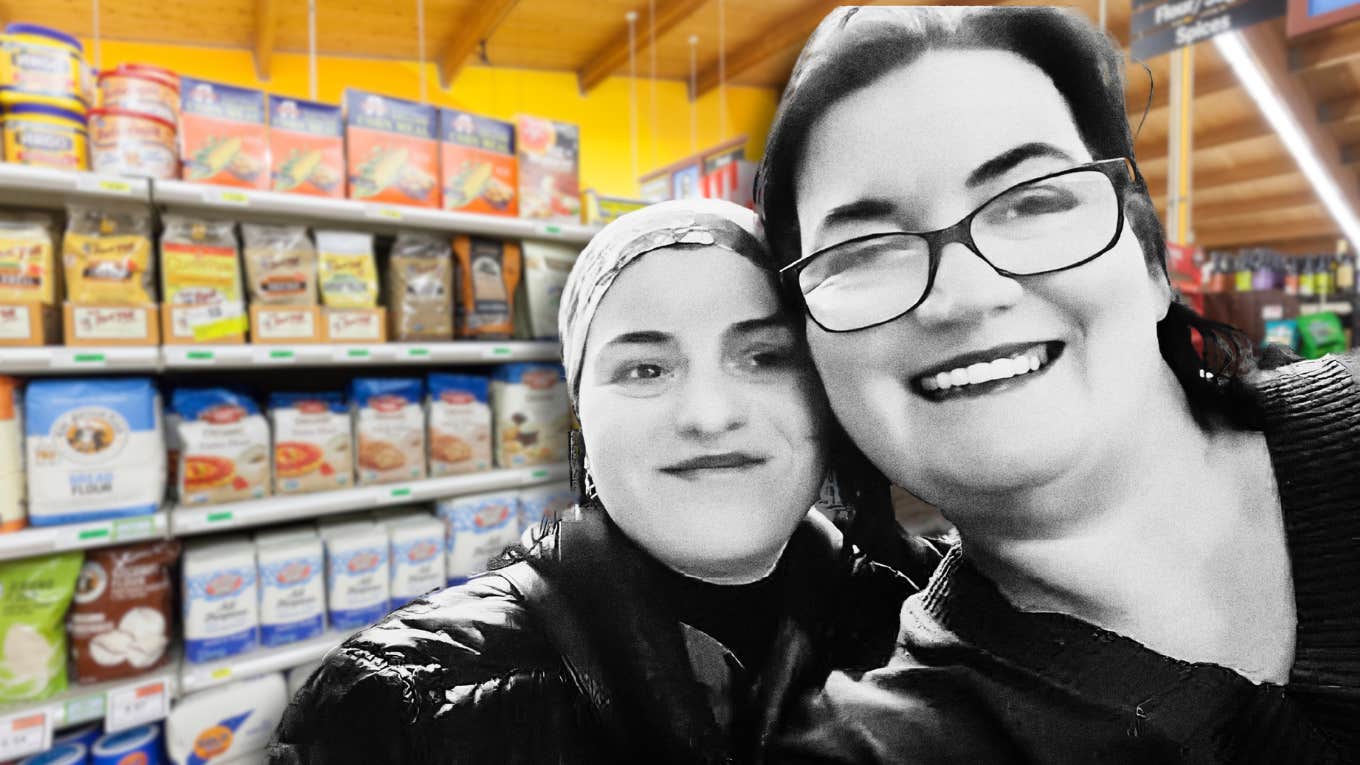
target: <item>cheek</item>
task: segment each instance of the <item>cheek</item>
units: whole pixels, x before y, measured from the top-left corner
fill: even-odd
[[[895,410],[897,397],[905,390],[903,382],[909,374],[908,365],[910,360],[904,350],[912,346],[903,319],[886,325],[849,333],[827,333],[809,322],[808,339],[810,351],[830,404],[843,425],[853,432],[861,426],[870,427],[882,422],[883,412]]]

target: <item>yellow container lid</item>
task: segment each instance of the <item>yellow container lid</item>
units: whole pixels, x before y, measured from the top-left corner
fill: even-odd
[[[87,112],[87,108],[83,100],[75,97],[59,97],[33,94],[5,89],[0,91],[0,105],[7,109],[20,105],[38,105],[51,107],[85,116]]]

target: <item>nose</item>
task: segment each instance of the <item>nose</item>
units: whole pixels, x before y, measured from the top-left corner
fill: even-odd
[[[1014,279],[1000,274],[989,264],[961,243],[954,242],[945,245],[940,254],[940,261],[930,293],[922,304],[913,312],[917,320],[928,325],[939,325],[978,320],[1013,307],[1023,294],[1023,286]]]
[[[675,403],[675,418],[677,430],[684,435],[695,438],[709,438],[739,429],[747,423],[747,405],[739,383],[716,369],[695,369],[685,377],[680,394]]]

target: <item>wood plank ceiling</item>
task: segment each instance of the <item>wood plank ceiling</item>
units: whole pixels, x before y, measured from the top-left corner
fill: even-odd
[[[807,33],[838,3],[833,0],[593,0],[587,4],[557,0],[424,0],[427,56],[438,63],[446,83],[461,67],[482,64],[576,72],[583,91],[628,70],[626,13],[637,11],[637,68],[642,77],[649,73],[654,40],[657,77],[688,81],[692,38],[696,38],[699,95],[718,86],[720,38],[724,44],[727,83],[781,89]],[[1340,233],[1297,166],[1211,42],[1196,46],[1192,223],[1198,244],[1215,248],[1261,245],[1294,252],[1331,251]],[[307,0],[100,0],[100,29],[107,39],[253,49],[258,70],[266,77],[273,51],[301,52],[307,49]],[[1360,21],[1286,41],[1282,21],[1253,29],[1251,38],[1282,50],[1278,78],[1294,92],[1295,104],[1317,127],[1321,153],[1349,195],[1360,195]],[[416,0],[317,0],[318,46],[323,54],[416,59]],[[1169,111],[1167,107],[1169,55],[1146,61],[1155,86],[1145,121],[1142,112],[1148,101],[1148,72],[1132,61],[1127,72],[1130,121],[1137,128],[1136,155],[1160,209],[1165,206]],[[84,37],[93,33],[92,0],[0,0],[0,22],[25,21],[53,26]],[[1107,0],[1107,27],[1120,44],[1127,46],[1130,0]],[[1096,19],[1100,0],[1069,0],[1065,3]],[[1047,4],[1030,0],[1011,0],[1006,4]]]

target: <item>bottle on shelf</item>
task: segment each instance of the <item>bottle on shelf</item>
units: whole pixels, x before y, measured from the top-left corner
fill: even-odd
[[[1283,289],[1286,295],[1293,295],[1295,296],[1299,294],[1299,265],[1298,258],[1294,256],[1286,256],[1284,259]]]
[[[1253,264],[1254,256],[1249,252],[1245,252],[1238,255],[1235,270],[1235,291],[1240,292],[1249,292],[1252,288]]]
[[[1316,292],[1316,273],[1311,256],[1303,256],[1300,260],[1299,265],[1300,271],[1299,275],[1298,294],[1299,298],[1309,298],[1315,296]]]

